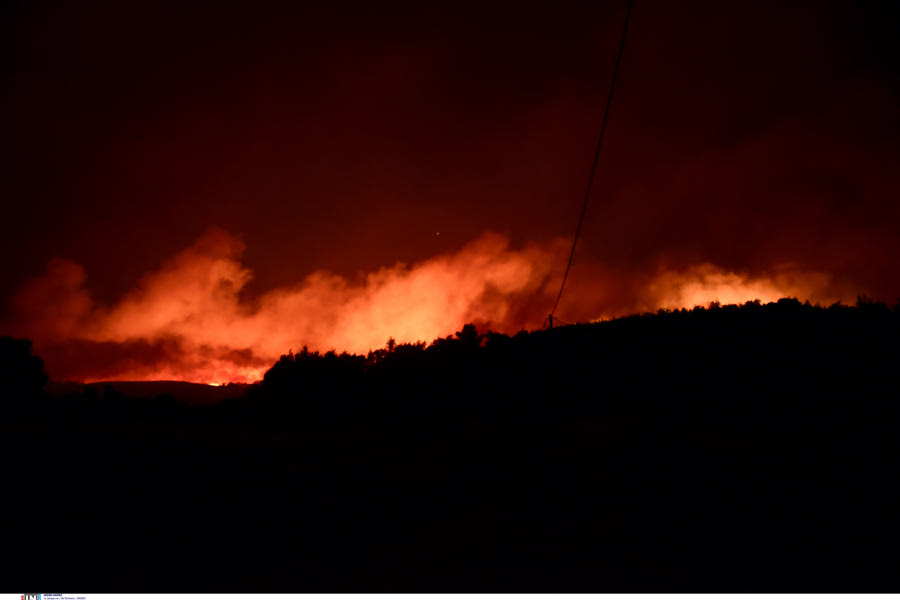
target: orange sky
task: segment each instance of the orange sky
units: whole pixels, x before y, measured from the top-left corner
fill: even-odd
[[[180,1],[98,2],[93,9],[53,1],[0,6],[0,251],[5,257],[0,278],[0,332],[32,337],[55,378],[168,377],[198,380],[252,379],[289,347],[366,351],[394,338],[427,340],[456,331],[467,320],[507,332],[541,325],[549,311],[582,201],[626,5],[625,1],[556,3],[306,3],[270,1],[197,10]],[[635,4],[593,193],[559,317],[569,323],[676,305],[792,295],[825,303],[863,293],[893,304],[900,293],[900,146],[900,84],[893,19],[876,4],[699,1],[690,4],[645,0]]]

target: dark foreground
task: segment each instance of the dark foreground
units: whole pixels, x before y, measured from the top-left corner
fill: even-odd
[[[821,310],[784,301],[777,305],[645,317],[518,336],[480,339],[470,328],[431,351],[402,346],[368,359],[303,354],[284,358],[246,399],[210,407],[186,407],[167,397],[138,401],[115,396],[34,399],[2,419],[2,529],[10,551],[4,561],[3,580],[26,588],[163,592],[504,591],[508,592],[897,591],[900,559],[897,422],[898,312],[877,305]]]

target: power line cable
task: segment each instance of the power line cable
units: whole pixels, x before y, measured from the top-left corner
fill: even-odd
[[[624,48],[625,40],[634,0],[629,0],[622,33],[609,91],[592,166],[582,207],[567,265],[558,295],[549,316],[552,328],[553,316],[558,306],[573,262],[575,250],[582,226],[595,175],[614,91],[618,72]]]

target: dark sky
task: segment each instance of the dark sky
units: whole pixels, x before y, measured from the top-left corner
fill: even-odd
[[[569,4],[386,3],[235,3],[207,7],[190,2],[64,3],[6,2],[1,16],[0,113],[3,274],[0,295],[4,308],[27,280],[39,275],[53,256],[83,265],[95,301],[112,304],[142,277],[217,225],[245,242],[244,264],[255,274],[243,293],[249,296],[295,281],[322,267],[350,277],[402,261],[411,264],[460,247],[489,230],[509,236],[514,247],[570,235],[575,228],[627,3],[619,1]],[[882,3],[682,2],[636,0],[598,174],[573,275],[573,294],[590,279],[589,264],[616,275],[626,297],[629,278],[665,267],[683,270],[701,262],[753,274],[783,267],[819,272],[890,301],[900,294],[898,95],[897,29]]]

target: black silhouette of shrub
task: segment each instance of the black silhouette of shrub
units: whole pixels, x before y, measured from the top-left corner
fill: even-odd
[[[42,359],[31,354],[31,341],[26,339],[14,339],[4,335],[0,340],[0,385],[3,386],[7,402],[14,403],[26,402],[40,397],[48,380],[48,376],[44,371],[44,364]]]
[[[6,564],[8,572],[54,585],[108,591],[329,592],[516,592],[891,591],[896,587],[894,542],[900,534],[893,480],[899,461],[896,369],[900,355],[900,311],[861,297],[856,305],[811,306],[792,299],[655,313],[518,334],[480,333],[473,324],[431,343],[390,343],[363,356],[303,350],[282,356],[245,397],[213,406],[187,406],[169,397],[141,400],[91,386],[62,400],[57,419],[0,419],[5,492],[1,497],[4,531],[18,550]]]

